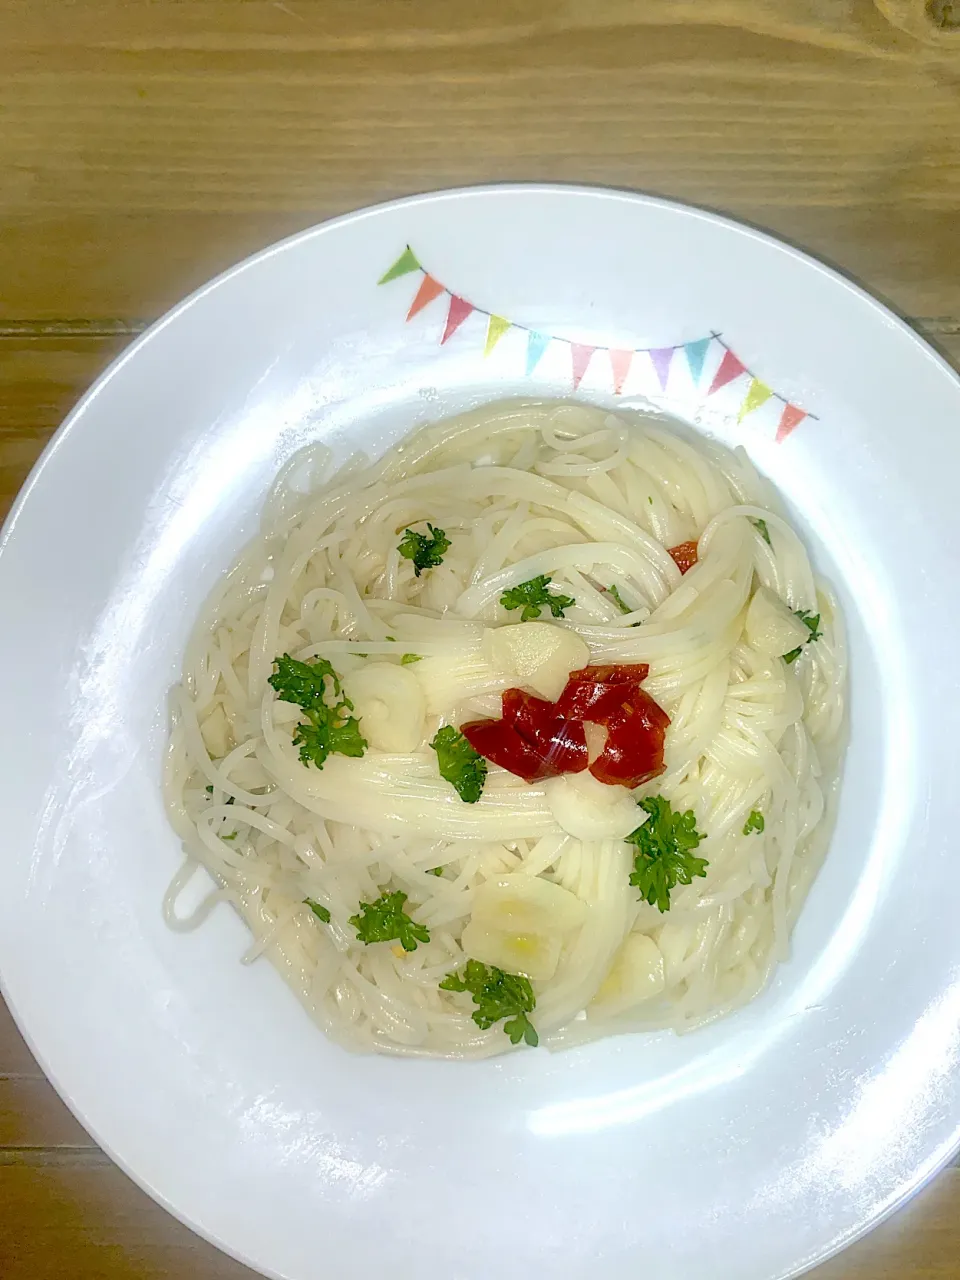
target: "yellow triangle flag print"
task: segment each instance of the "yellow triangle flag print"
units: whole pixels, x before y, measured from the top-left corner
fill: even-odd
[[[747,415],[762,406],[773,394],[772,390],[757,379],[753,378],[739,412],[738,422],[742,422]]]
[[[484,356],[488,356],[500,338],[511,326],[511,322],[500,316],[491,314],[489,318],[484,351]]]

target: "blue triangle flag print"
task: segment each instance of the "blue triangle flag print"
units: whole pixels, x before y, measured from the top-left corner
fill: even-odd
[[[707,351],[711,338],[708,337],[691,342],[684,345],[684,350],[690,370],[692,380],[695,386],[699,385]]]
[[[528,376],[532,373],[545,351],[551,340],[551,336],[530,330],[528,338],[526,361],[526,372]]]

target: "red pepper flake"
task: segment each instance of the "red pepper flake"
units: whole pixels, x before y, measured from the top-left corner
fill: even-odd
[[[696,541],[687,541],[668,549],[668,553],[672,558],[683,575],[698,563],[698,546]]]

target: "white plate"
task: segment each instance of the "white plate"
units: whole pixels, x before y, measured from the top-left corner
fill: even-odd
[[[271,248],[197,293],[138,341],[83,399],[35,471],[6,527],[0,564],[0,810],[4,815],[0,972],[16,1017],[65,1100],[113,1157],[162,1203],[225,1250],[274,1276],[444,1280],[649,1277],[653,1280],[763,1280],[792,1275],[843,1245],[896,1205],[946,1160],[960,1138],[960,793],[956,780],[960,399],[957,377],[897,319],[836,274],[758,233],[691,209],[610,191],[503,186],[429,196],[349,216]],[[245,930],[225,907],[192,936],[167,933],[158,906],[179,854],[162,809],[157,778],[167,730],[166,696],[200,600],[250,533],[267,484],[292,450],[316,438],[378,450],[416,423],[503,394],[565,394],[595,345],[577,394],[613,404],[613,351],[637,350],[619,399],[648,396],[727,441],[741,441],[787,497],[842,595],[851,630],[852,732],[838,830],[795,935],[794,955],[762,998],[736,1016],[689,1036],[623,1037],[554,1056],[537,1051],[472,1065],[352,1057],[323,1040],[269,965],[239,966]],[[778,395],[737,421],[753,382],[746,372],[710,395],[725,347]],[[473,311],[442,345],[452,294],[514,323],[484,359],[487,317]],[[426,274],[448,290],[405,322]],[[377,285],[408,243],[422,265]],[[776,443],[786,402],[812,414]],[[522,326],[556,337],[526,374],[539,345]]]

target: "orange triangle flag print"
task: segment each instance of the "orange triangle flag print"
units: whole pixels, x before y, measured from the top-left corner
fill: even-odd
[[[441,345],[447,341],[472,312],[474,309],[473,305],[457,295],[451,295],[447,319],[441,340]]]
[[[445,287],[429,274],[425,274],[415,297],[407,314],[407,322],[439,295],[445,292]]]

